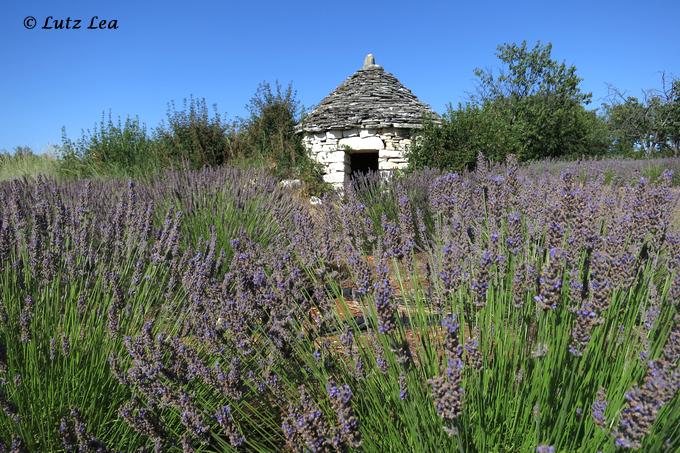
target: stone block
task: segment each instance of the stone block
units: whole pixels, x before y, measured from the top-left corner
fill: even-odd
[[[342,131],[343,137],[356,137],[359,135],[359,131],[356,129],[351,129],[347,130],[344,130]]]
[[[357,137],[344,138],[338,142],[338,147],[342,148],[344,147],[348,147],[353,150],[383,150],[385,146],[384,142],[378,137],[375,136],[371,137],[363,137],[365,138]]]
[[[407,163],[398,163],[391,160],[383,162],[379,162],[379,170],[390,170],[406,168],[407,167]]]
[[[326,132],[326,139],[339,139],[343,138],[343,131],[341,130],[331,130]]]
[[[361,138],[375,136],[377,135],[377,130],[375,129],[361,129],[359,133],[359,137],[363,137]]]
[[[322,141],[324,141],[326,138],[326,133],[322,132],[320,133],[315,133],[314,136],[315,140]]]
[[[331,173],[323,175],[323,180],[326,182],[333,184],[340,184],[344,183],[345,179],[345,173],[343,172],[333,172],[335,173]]]
[[[330,173],[339,172],[347,173],[350,171],[350,167],[347,163],[343,162],[333,162],[325,164],[326,172]]]
[[[379,153],[379,158],[391,159],[394,158],[403,158],[404,154],[405,153],[401,150],[397,149],[384,149],[386,150],[381,150]]]
[[[327,164],[325,163],[339,162],[344,163],[346,159],[345,152],[343,151],[326,151],[318,154],[317,156],[317,160],[322,163]]]

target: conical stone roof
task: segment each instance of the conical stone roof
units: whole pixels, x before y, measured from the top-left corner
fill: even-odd
[[[421,128],[424,116],[437,117],[428,105],[423,103],[393,75],[374,63],[373,55],[368,54],[363,67],[348,78],[323,100],[319,104],[297,127],[297,131],[316,132],[331,130],[391,128],[389,127],[413,129]]]

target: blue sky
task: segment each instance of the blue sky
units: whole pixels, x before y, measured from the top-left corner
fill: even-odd
[[[553,56],[577,66],[585,90],[593,92],[594,105],[600,105],[607,93],[607,82],[636,96],[641,89],[659,87],[661,70],[680,77],[680,1],[463,2],[445,1],[271,1],[145,1],[3,0],[0,6],[0,150],[26,144],[39,151],[60,142],[62,125],[71,138],[79,137],[82,129],[92,128],[105,110],[116,116],[136,115],[151,128],[165,117],[168,102],[192,95],[205,98],[231,117],[245,115],[245,106],[260,81],[293,81],[303,105],[312,106],[361,66],[365,53],[374,52],[377,61],[438,112],[443,111],[447,103],[462,101],[475,88],[474,67],[495,67],[495,46],[505,42],[553,42]],[[80,30],[41,30],[46,17],[83,19]],[[119,22],[117,30],[85,30],[94,15]],[[23,21],[29,15],[37,19],[36,29],[24,29]]]

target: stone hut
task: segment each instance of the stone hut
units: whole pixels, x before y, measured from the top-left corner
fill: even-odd
[[[303,134],[303,143],[314,159],[325,166],[324,180],[339,188],[353,175],[371,170],[387,174],[396,169],[405,168],[408,164],[405,152],[411,144],[416,130],[422,128],[423,120],[426,116],[437,117],[430,107],[422,102],[394,76],[375,63],[374,56],[370,54],[365,57],[364,66],[348,78],[321,102],[297,127],[297,131]]]

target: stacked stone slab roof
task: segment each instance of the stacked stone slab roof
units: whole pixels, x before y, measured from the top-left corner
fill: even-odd
[[[297,127],[297,131],[316,132],[332,130],[397,128],[414,129],[422,128],[423,119],[425,115],[437,118],[429,106],[423,103],[393,75],[374,63],[373,55],[368,54],[363,67],[348,78],[320,103]]]

